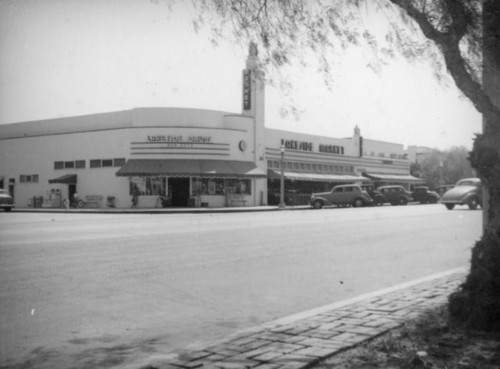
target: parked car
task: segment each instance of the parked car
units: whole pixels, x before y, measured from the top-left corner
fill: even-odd
[[[441,185],[436,187],[435,191],[440,197],[446,192],[451,189],[455,187],[455,185],[449,184],[447,185]]]
[[[434,204],[438,202],[440,198],[440,197],[436,192],[432,191],[431,192],[427,186],[418,186],[420,187],[415,187],[413,193],[412,192],[413,201],[419,202],[422,204],[427,204],[429,203]]]
[[[406,190],[403,186],[397,185],[389,185],[387,186],[382,186],[377,189],[381,193],[384,198],[384,203],[391,203],[391,205],[405,205],[409,202],[413,200],[410,192]]]
[[[385,203],[384,198],[382,194],[377,190],[376,190],[374,184],[371,184],[367,185],[365,184],[360,186],[363,190],[367,192],[370,197],[373,201],[373,205],[377,206],[381,206]]]
[[[359,185],[340,185],[335,187],[329,192],[317,193],[313,193],[310,199],[311,206],[316,209],[320,209],[324,206],[330,206],[335,205],[339,207],[345,207],[349,206],[358,207],[371,205],[373,201],[370,197],[367,192],[363,191]]]
[[[469,178],[458,181],[454,188],[447,191],[441,198],[440,202],[444,204],[448,210],[452,210],[457,205],[468,205],[469,209],[473,210],[482,205],[482,189],[481,182],[479,178]]]
[[[0,208],[2,208],[7,212],[14,208],[15,206],[13,197],[11,196],[8,190],[4,189],[0,189]]]

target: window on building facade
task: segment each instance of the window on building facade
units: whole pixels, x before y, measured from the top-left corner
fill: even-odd
[[[113,160],[113,166],[115,167],[119,167],[123,166],[126,162],[126,159],[124,158],[116,158],[114,159]]]
[[[58,161],[54,162],[54,169],[64,169],[64,162],[62,161]]]
[[[93,159],[95,160],[90,160],[90,168],[100,168],[101,166],[101,160],[99,159]]]
[[[68,161],[64,162],[64,168],[66,169],[70,169],[74,168],[75,164],[74,161]]]
[[[102,162],[102,167],[112,167],[113,165],[113,159],[103,159]]]
[[[19,183],[38,183],[39,179],[39,175],[38,174],[34,174],[32,175],[20,175],[19,181],[21,182]]]
[[[86,161],[84,160],[79,160],[75,161],[75,168],[80,169],[84,169],[86,166]]]

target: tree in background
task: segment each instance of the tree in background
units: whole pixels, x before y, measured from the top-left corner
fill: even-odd
[[[454,184],[461,179],[474,177],[477,176],[468,159],[469,153],[467,149],[463,147],[453,147],[448,150],[441,151],[437,149],[419,156],[417,162],[411,164],[410,169],[411,174],[419,177],[425,179],[428,186],[433,189],[440,185],[449,184]]]
[[[470,327],[500,331],[500,100],[500,0],[329,0],[192,0],[193,6],[198,9],[199,17],[192,21],[196,28],[207,24],[212,31],[214,44],[229,33],[239,42],[246,45],[251,41],[258,45],[260,61],[255,68],[266,73],[266,82],[289,86],[290,81],[282,78],[282,73],[289,65],[306,62],[307,56],[314,55],[318,61],[317,66],[327,84],[331,86],[334,61],[349,47],[364,48],[371,57],[368,66],[376,73],[393,58],[399,55],[412,62],[426,62],[432,65],[437,79],[444,81],[450,75],[456,85],[483,116],[484,132],[476,137],[470,158],[472,165],[481,179],[487,196],[484,202],[484,233],[473,249],[470,272],[461,290],[450,298],[450,311],[455,318],[465,320]],[[383,17],[385,25],[374,30],[368,27],[370,17],[376,14]]]

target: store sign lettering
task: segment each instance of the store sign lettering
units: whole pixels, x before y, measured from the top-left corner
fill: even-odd
[[[160,135],[147,135],[147,142],[152,143],[174,143],[209,144],[213,143],[211,136],[182,136]]]
[[[311,151],[312,153],[314,147],[312,142],[301,141],[291,140],[287,140],[281,139],[281,145],[285,147],[286,150],[307,151]],[[318,146],[318,152],[324,153],[337,154],[344,155],[344,146],[328,145],[324,145],[322,144]]]
[[[337,154],[344,154],[344,147],[340,146],[332,145],[319,145],[319,152]]]
[[[243,71],[243,109],[246,110],[250,110],[251,108],[251,71],[247,69]]]
[[[313,151],[313,144],[310,142],[290,140],[282,140],[282,144],[285,148],[286,149],[290,150],[307,151]]]

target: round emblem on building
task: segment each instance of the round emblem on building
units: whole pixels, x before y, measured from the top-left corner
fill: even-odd
[[[239,143],[239,148],[241,151],[245,151],[247,147],[247,145],[246,141],[242,140]]]

